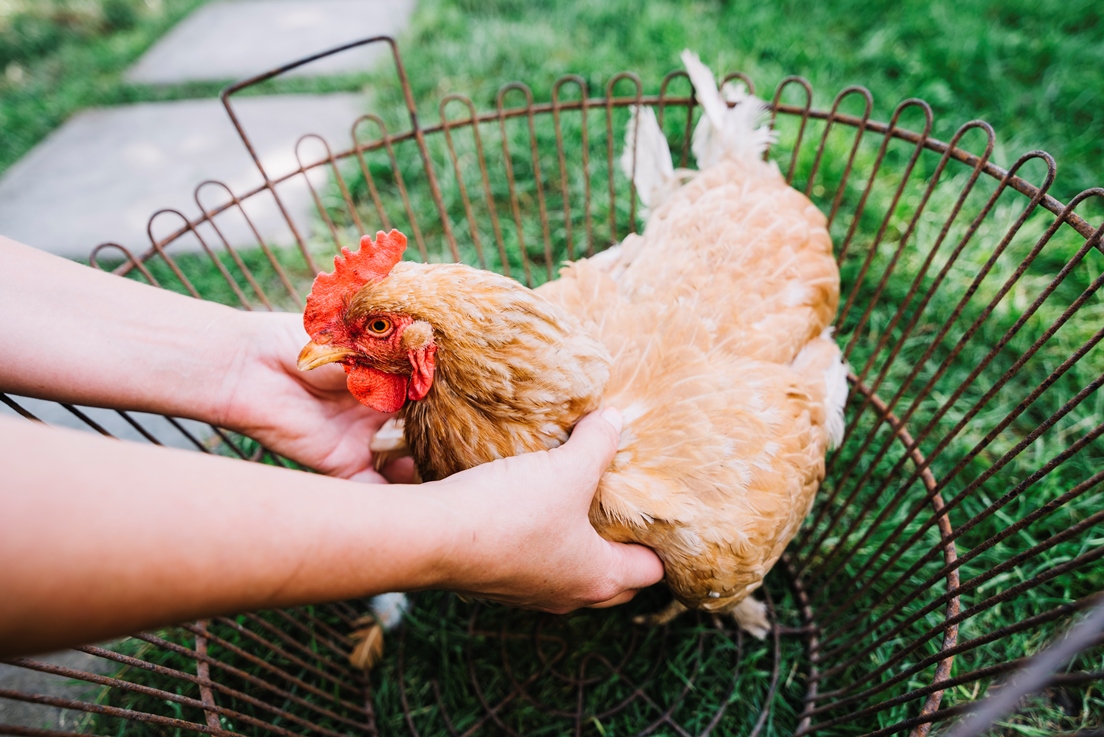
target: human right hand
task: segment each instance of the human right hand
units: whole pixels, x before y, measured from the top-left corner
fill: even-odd
[[[449,569],[442,587],[520,607],[563,613],[582,607],[611,606],[629,601],[638,590],[663,579],[663,564],[654,552],[644,546],[609,542],[598,535],[587,516],[599,479],[615,455],[622,418],[615,409],[585,416],[564,445],[554,450],[523,455],[485,464],[420,488],[430,491],[454,521],[450,546],[446,550],[445,566]]]

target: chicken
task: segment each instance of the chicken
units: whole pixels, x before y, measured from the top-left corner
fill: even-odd
[[[565,266],[559,279],[533,291],[504,276],[454,264],[425,264],[400,261],[407,240],[397,230],[362,239],[360,252],[341,251],[332,274],[319,274],[305,309],[304,324],[312,339],[298,359],[303,370],[334,361],[344,364],[351,393],[379,411],[400,413],[405,442],[423,479],[434,480],[495,459],[558,446],[582,415],[606,405],[618,407],[625,418],[617,455],[600,482],[590,512],[591,524],[608,540],[646,544],[662,558],[675,603],[648,621],[663,622],[687,608],[732,614],[741,627],[762,638],[770,628],[762,605],[750,598],[807,515],[825,471],[825,451],[842,436],[847,373],[828,327],[838,307],[839,277],[824,216],[761,157],[772,133],[761,125],[764,104],[730,85],[718,92],[711,72],[687,52],[685,61],[705,112],[692,140],[700,171],[674,171],[665,138],[649,108],[634,110],[624,163],[650,212],[645,230],[602,255]]]

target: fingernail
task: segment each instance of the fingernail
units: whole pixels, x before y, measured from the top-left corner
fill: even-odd
[[[600,416],[611,425],[612,425],[617,432],[620,433],[623,426],[623,416],[616,408],[608,407],[600,412]]]

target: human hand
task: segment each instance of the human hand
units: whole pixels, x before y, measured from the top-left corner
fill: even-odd
[[[296,358],[301,347],[309,339],[302,326],[302,316],[292,313],[236,313],[243,340],[223,384],[218,424],[250,436],[271,450],[328,475],[369,483],[410,482],[413,466],[408,458],[384,469],[387,478],[374,470],[369,442],[390,416],[364,406],[349,393],[344,372],[337,364],[324,366],[309,372],[297,370]]]
[[[615,455],[622,418],[615,409],[585,416],[564,445],[548,452],[531,453],[485,464],[426,486],[447,509],[454,535],[445,563],[451,570],[443,587],[516,606],[562,614],[584,606],[611,606],[629,601],[639,589],[657,582],[663,578],[663,565],[654,552],[644,546],[609,542],[598,536],[587,515],[600,478]]]

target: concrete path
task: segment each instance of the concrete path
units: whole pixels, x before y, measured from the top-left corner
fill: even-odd
[[[0,687],[22,692],[77,700],[94,701],[101,688],[96,684],[0,663]],[[6,724],[41,729],[68,731],[78,731],[87,716],[85,712],[13,700],[0,699],[0,725]],[[34,658],[49,664],[99,674],[111,673],[119,667],[114,663],[79,651],[64,651]]]
[[[404,28],[413,10],[413,0],[238,0],[234,2],[215,2],[202,7],[178,25],[146,53],[128,73],[127,78],[134,82],[161,84],[200,80],[233,80],[247,78],[305,56],[369,36],[394,35]],[[386,44],[375,45],[343,53],[296,70],[293,74],[317,76],[366,70],[387,50]]]
[[[178,427],[160,415],[131,412],[132,419],[164,446],[196,451],[196,447],[188,435],[202,443],[216,437],[207,424],[190,420],[176,420]],[[89,426],[76,415],[58,403],[13,395],[12,399],[33,416],[50,426],[84,430],[90,430]],[[77,407],[76,409],[115,437],[142,442],[149,441],[116,411],[101,408]],[[0,404],[0,417],[18,417],[17,412],[4,404]]]
[[[115,242],[144,251],[150,243],[145,231],[150,215],[163,208],[176,208],[190,217],[200,214],[192,195],[197,184],[209,179],[221,180],[239,195],[262,181],[219,101],[211,99],[134,105],[84,111],[67,122],[0,177],[0,233],[63,256],[83,258],[100,242]],[[415,0],[218,0],[200,7],[159,41],[127,73],[132,81],[174,83],[206,79],[229,80],[243,78],[354,39],[401,32],[413,10]],[[235,105],[272,176],[295,167],[295,140],[312,131],[337,144],[348,143],[351,123],[368,108],[367,100],[348,94],[238,98]],[[298,73],[317,75],[366,69],[387,46],[378,44],[307,65]],[[271,198],[255,201],[249,214],[256,219],[262,236],[284,246],[292,242],[290,231]],[[296,225],[310,226],[313,203],[303,179],[279,190]],[[233,247],[256,247],[256,240],[242,218],[226,218],[227,238]],[[164,236],[180,227],[178,217],[161,217],[154,235]],[[206,202],[225,203],[226,196],[212,189]]]
[[[172,207],[192,219],[202,214],[194,199],[195,186],[208,179],[220,180],[240,195],[264,183],[219,100],[197,100],[135,105],[83,111],[47,138],[0,179],[0,233],[42,249],[72,258],[87,258],[92,248],[102,242],[116,242],[140,254],[150,247],[146,226],[152,213]],[[272,178],[296,169],[295,143],[303,133],[316,132],[336,147],[349,147],[351,123],[368,108],[365,97],[353,94],[248,97],[235,100],[234,107]],[[246,210],[268,242],[283,245],[295,242],[272,197],[257,198]],[[301,177],[277,189],[295,222],[308,230],[313,206],[307,183]],[[242,217],[227,217],[219,224],[232,246],[257,247],[256,240]],[[183,225],[178,216],[162,215],[155,224],[154,236],[163,237]],[[211,187],[201,199],[208,210],[229,200],[225,192]],[[319,160],[315,149],[306,143],[302,153],[306,162]],[[193,240],[178,247],[199,246]]]

